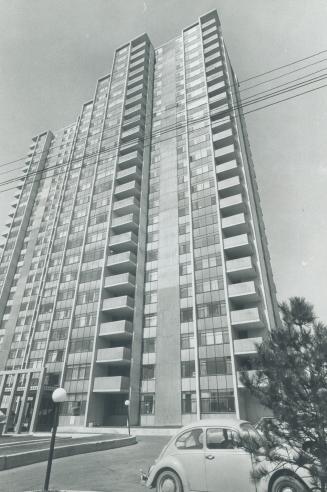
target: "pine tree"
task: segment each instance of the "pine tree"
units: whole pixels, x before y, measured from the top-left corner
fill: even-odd
[[[288,303],[284,302],[280,306],[282,321],[281,325],[274,328],[258,348],[257,362],[258,370],[254,376],[250,377],[244,373],[243,384],[263,405],[272,411],[274,419],[268,420],[264,432],[263,447],[266,460],[278,464],[287,463],[297,467],[304,467],[313,479],[313,490],[327,491],[327,326],[316,320],[313,308],[304,298],[292,297]],[[255,478],[259,479],[269,472],[263,466],[258,466]],[[258,465],[263,451],[256,448],[255,452]]]

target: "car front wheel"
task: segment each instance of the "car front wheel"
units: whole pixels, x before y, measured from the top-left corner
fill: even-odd
[[[162,472],[161,472],[156,482],[156,492],[183,492],[183,489],[181,481],[179,477],[176,473],[171,470],[166,470]]]
[[[286,476],[281,476],[277,478],[274,482],[272,486],[271,492],[306,492],[307,490],[303,484],[298,480],[294,477],[285,475]]]

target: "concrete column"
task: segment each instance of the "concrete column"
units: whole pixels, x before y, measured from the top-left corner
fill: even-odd
[[[5,383],[6,378],[7,374],[6,373],[2,373],[1,377],[0,386],[0,406],[1,408],[1,404],[4,393]]]
[[[43,368],[40,373],[40,375],[38,387],[34,404],[33,412],[29,432],[34,432],[36,428],[38,412],[39,410],[43,388],[44,381],[46,372],[46,368]]]
[[[10,421],[10,414],[11,412],[14,399],[15,392],[17,387],[18,377],[19,374],[17,373],[14,374],[14,379],[13,384],[10,395],[9,402],[7,410],[7,418],[4,426],[3,433],[7,432],[8,425]]]
[[[23,393],[19,415],[15,430],[19,434],[21,430],[21,427],[25,411],[27,397],[30,386],[31,376],[32,376],[32,372],[28,372],[27,374],[26,372],[26,378],[24,391]]]

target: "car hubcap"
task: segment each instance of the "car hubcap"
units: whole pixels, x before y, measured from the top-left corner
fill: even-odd
[[[280,491],[281,492],[296,492],[296,490],[292,487],[291,487],[288,485],[284,486],[283,485]]]
[[[162,492],[177,492],[177,491],[174,480],[170,479],[172,478],[168,478],[163,481],[161,489]]]

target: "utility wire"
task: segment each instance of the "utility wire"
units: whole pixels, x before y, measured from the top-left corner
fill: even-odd
[[[282,69],[312,58],[319,55],[327,52],[327,50],[322,50],[306,57],[299,59],[281,66],[279,66],[273,69],[260,73],[252,76],[239,82],[239,84],[245,83],[246,82],[255,78],[258,78],[264,75],[266,75]]]
[[[298,89],[304,86],[324,80],[327,76],[327,75],[321,75],[319,76],[290,86],[291,81],[287,83],[278,85],[274,88],[278,88],[287,85],[287,87],[278,91],[259,97],[255,100],[251,99],[273,90],[273,88],[263,91],[251,96],[242,99],[242,104],[239,106],[232,107],[231,110],[241,109],[239,108],[244,107],[250,104],[256,104],[266,99],[275,97],[289,91]],[[3,182],[0,182],[0,186],[14,182],[19,179],[28,177],[37,174],[45,172],[52,169],[57,169],[67,164],[67,162],[60,164],[54,164],[54,165],[39,171],[34,171],[27,174],[15,177]],[[171,126],[165,127],[164,129],[153,132],[150,138],[153,138],[166,132],[176,130],[185,126],[186,125],[179,126],[174,124]],[[8,171],[1,172],[0,175],[7,174],[7,173],[21,170],[21,165]],[[113,151],[121,144],[115,144],[115,145],[103,151],[103,153]],[[92,157],[98,153],[93,154],[87,154],[79,159],[82,159]],[[130,141],[129,140],[129,144],[138,143],[138,138]],[[58,154],[52,156],[49,158],[56,158],[60,155]],[[184,113],[184,109],[177,112],[177,114]],[[327,69],[327,68],[316,71],[317,73]],[[208,115],[207,112],[203,119],[207,119]],[[301,77],[301,79],[309,76],[308,75]],[[102,130],[96,133],[98,134],[102,133]],[[74,158],[71,162],[77,162]],[[292,81],[298,80],[297,78]],[[197,99],[196,97],[192,102]]]
[[[327,50],[322,50],[306,57],[302,58],[281,66],[260,74],[255,75],[241,81],[236,84],[226,85],[226,89],[234,87],[245,82],[262,76],[301,62],[320,55],[327,52]],[[241,93],[269,82],[275,80],[285,77],[291,74],[299,71],[327,60],[327,58],[318,61],[288,72],[277,77],[272,78],[261,82],[252,86],[241,89],[238,90]],[[4,167],[17,162],[28,159],[27,153],[26,155],[17,159],[0,164],[0,168]],[[59,148],[63,145],[61,143],[57,146],[53,147],[53,149]],[[95,132],[92,136],[96,135],[102,132]],[[34,154],[35,155],[41,154],[43,152],[39,152]],[[253,95],[248,97],[254,97],[257,95]],[[303,77],[311,75],[309,74]],[[70,127],[74,125],[69,125]]]
[[[327,84],[299,93],[293,96],[288,97],[254,109],[242,114],[246,115],[260,110],[280,103],[300,96],[304,94],[310,93],[325,87],[327,87]],[[105,153],[109,152],[109,150],[104,151],[98,151],[93,154],[83,156],[78,159],[69,161],[64,164],[65,166],[69,163],[76,162],[84,159],[90,157],[96,156]],[[200,121],[204,121],[208,119],[209,115],[208,114],[205,118],[195,119],[188,122],[189,126]],[[58,169],[59,166],[52,166],[52,168],[48,168],[37,171],[35,173],[41,174],[53,169]],[[233,112],[236,109],[241,109],[245,106],[241,106],[237,107],[221,112],[221,114]],[[0,194],[18,188],[16,186],[0,191]],[[5,183],[0,183],[0,185],[9,184],[18,180],[16,178]],[[41,180],[53,178],[53,175],[47,176],[39,179]],[[55,173],[55,176],[59,175],[68,171],[68,167],[65,170],[59,173]],[[161,142],[169,140],[175,137],[171,137],[171,136],[166,139],[159,140]],[[165,132],[162,131],[159,136],[163,133],[170,132],[175,129],[170,129]],[[211,126],[210,120],[205,126]],[[146,148],[152,144],[147,144],[143,146]],[[76,170],[80,169],[83,165],[74,169],[72,170]],[[265,99],[261,99],[255,103],[260,102]],[[177,127],[174,128],[177,130]],[[22,178],[25,179],[25,176]],[[60,166],[61,168],[63,165]]]

